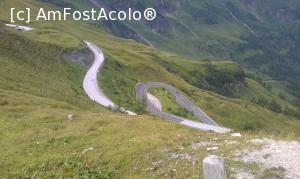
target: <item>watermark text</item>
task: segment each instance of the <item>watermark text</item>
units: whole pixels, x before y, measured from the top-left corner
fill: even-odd
[[[77,11],[70,8],[64,8],[61,11],[57,10],[45,10],[44,8],[40,8],[34,16],[30,8],[27,8],[23,10],[18,10],[15,8],[11,8],[11,14],[10,18],[12,23],[16,21],[24,21],[28,23],[35,21],[65,21],[70,20],[81,21],[99,21],[103,20],[108,21],[137,21],[144,20],[151,21],[155,20],[157,14],[155,9],[151,8],[146,8],[143,12],[130,8],[125,11],[108,11],[103,8],[97,10],[93,8],[91,10],[83,11]]]

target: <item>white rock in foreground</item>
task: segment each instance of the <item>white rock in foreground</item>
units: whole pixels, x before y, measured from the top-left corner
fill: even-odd
[[[241,137],[241,134],[239,133],[234,133],[230,135],[233,137]]]
[[[75,115],[69,114],[67,117],[68,120],[73,120],[75,117]]]
[[[206,151],[210,151],[217,150],[220,148],[218,147],[211,147],[206,149],[208,150]]]

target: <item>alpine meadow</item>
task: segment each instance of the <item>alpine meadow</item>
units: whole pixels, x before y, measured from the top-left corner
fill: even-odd
[[[0,178],[166,178],[245,179],[260,178],[300,178],[300,2],[296,0],[94,0],[0,0],[0,148]],[[215,176],[210,176],[204,160],[213,156],[223,160],[224,174],[213,169]],[[147,19],[145,10],[155,10],[155,19]],[[12,11],[16,16],[12,23]]]

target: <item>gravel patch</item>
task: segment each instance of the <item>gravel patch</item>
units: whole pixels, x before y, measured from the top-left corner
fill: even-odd
[[[232,169],[233,173],[234,173],[233,176],[234,178],[239,179],[253,179],[255,178],[254,175],[249,172],[245,170],[240,170]]]
[[[250,141],[251,143],[256,144],[262,145],[262,149],[252,150],[245,150],[236,154],[236,159],[243,161],[247,163],[252,163],[254,162],[260,164],[264,169],[277,168],[283,168],[282,172],[285,174],[285,178],[289,178],[296,179],[300,178],[300,142],[294,141],[277,141],[269,139],[255,139]]]

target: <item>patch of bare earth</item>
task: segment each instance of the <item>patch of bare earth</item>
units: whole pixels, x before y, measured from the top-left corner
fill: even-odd
[[[238,160],[243,161],[247,163],[256,163],[260,164],[265,171],[273,168],[280,169],[281,173],[284,177],[282,178],[286,178],[299,179],[300,177],[300,142],[294,141],[277,141],[269,139],[254,139],[249,142],[263,146],[259,149],[251,150],[245,150],[237,153],[236,158]]]

